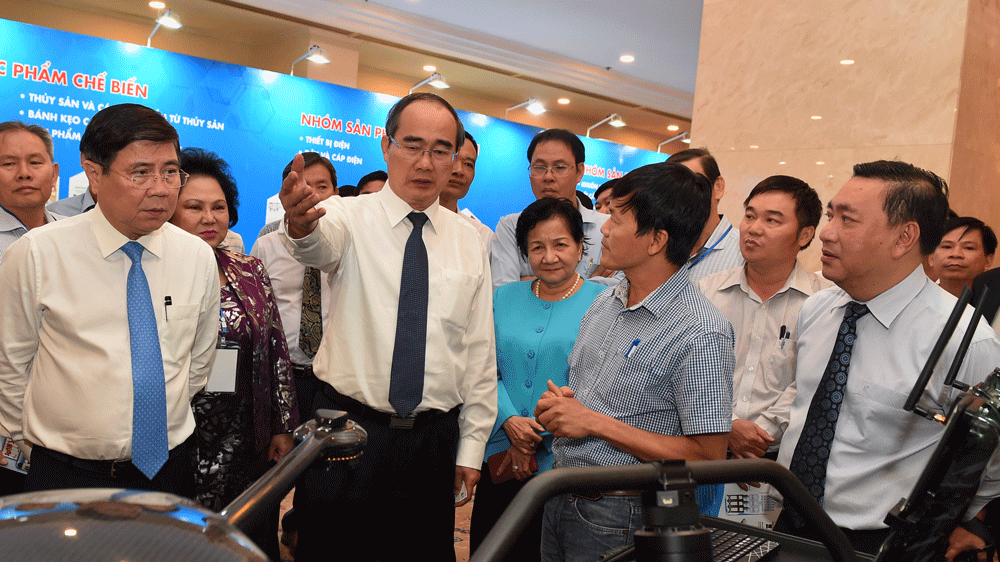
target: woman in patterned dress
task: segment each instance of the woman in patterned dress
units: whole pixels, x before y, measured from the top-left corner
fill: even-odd
[[[215,249],[219,273],[221,297],[219,347],[238,347],[234,392],[199,392],[192,401],[195,420],[196,499],[208,508],[218,512],[293,448],[291,433],[298,423],[294,391],[285,338],[269,278],[261,262],[253,257],[218,248],[231,227],[237,223],[238,193],[227,164],[214,153],[188,147],[181,154],[181,168],[191,176],[179,193],[176,209],[170,222],[203,239]],[[277,514],[277,509],[259,522],[259,528],[248,530],[248,535],[274,559],[278,559],[277,532]]]

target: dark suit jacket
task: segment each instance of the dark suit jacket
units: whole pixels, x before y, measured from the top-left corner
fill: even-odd
[[[1000,305],[1000,267],[988,270],[979,275],[974,279],[972,287],[973,295],[971,303],[975,305],[983,291],[984,287],[988,288],[989,293],[983,307],[983,317],[988,323],[992,323]]]

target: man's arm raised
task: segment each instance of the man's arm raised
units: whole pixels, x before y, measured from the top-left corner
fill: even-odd
[[[289,236],[294,239],[299,239],[308,235],[316,228],[319,218],[325,214],[325,209],[315,207],[321,200],[312,188],[308,186],[303,178],[304,160],[300,153],[294,157],[292,164],[292,170],[283,181],[279,194],[279,198],[285,211],[286,230]]]

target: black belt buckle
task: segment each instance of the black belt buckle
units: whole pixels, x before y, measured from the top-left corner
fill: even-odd
[[[390,419],[389,425],[389,429],[412,430],[415,422],[415,417],[401,417],[393,414]]]
[[[111,462],[110,475],[113,478],[122,478],[126,477],[128,471],[132,464],[130,460],[115,460]]]

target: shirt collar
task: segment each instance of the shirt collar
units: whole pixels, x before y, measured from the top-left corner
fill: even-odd
[[[85,212],[89,209],[91,209],[97,204],[93,196],[89,187],[83,194],[81,202],[81,211]]]
[[[20,229],[27,231],[27,227],[11,212],[0,206],[0,232],[11,232]],[[47,225],[63,217],[55,215],[47,210],[43,210]]]
[[[924,271],[922,266],[918,265],[908,276],[891,288],[865,303],[874,317],[887,329],[906,306],[923,289],[926,284],[931,282]]]
[[[727,234],[732,225],[730,221],[723,215],[719,215],[720,219],[720,223],[719,223],[701,249],[712,247],[717,242],[715,249],[727,248],[730,242],[729,240],[719,240]]]
[[[89,220],[102,255],[105,259],[131,240],[119,231],[109,222],[98,204],[92,211],[85,214],[85,220]],[[162,257],[163,249],[163,228],[169,228],[165,225],[147,235],[140,237],[137,241],[151,254],[158,257]]]
[[[389,221],[390,227],[394,228],[407,217],[408,213],[415,211],[410,205],[401,199],[391,188],[387,182],[383,189],[374,194],[363,196],[366,197],[376,197],[381,204]],[[439,219],[439,212],[440,208],[439,201],[437,198],[427,209],[420,211],[427,215],[429,223],[436,232],[437,229],[435,225]]]
[[[578,208],[581,214],[584,223],[595,224],[599,221],[601,217],[606,216],[598,212],[578,204]]]
[[[642,300],[631,307],[627,306],[630,284],[627,278],[619,283],[615,288],[613,294],[621,303],[623,308],[635,310],[643,307],[657,317],[661,316],[666,313],[670,304],[679,294],[684,287],[690,284],[687,268],[681,267],[666,281]]]

